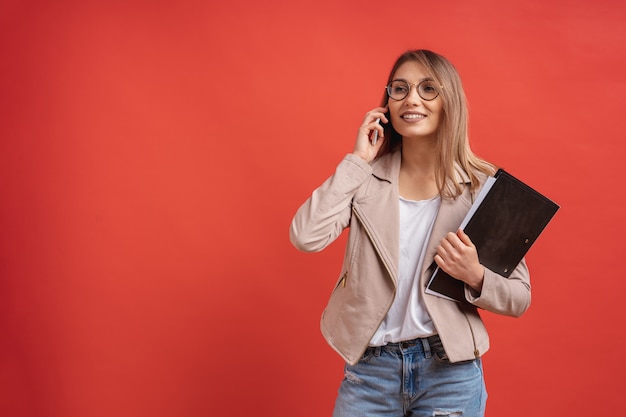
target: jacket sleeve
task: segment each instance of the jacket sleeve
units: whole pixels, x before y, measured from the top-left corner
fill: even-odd
[[[338,165],[334,174],[312,193],[311,197],[298,209],[291,223],[290,230],[290,240],[297,249],[307,252],[316,252],[322,250],[335,240],[348,225],[351,217],[351,205],[352,199],[358,189],[372,175],[372,169],[368,163],[356,156],[348,153]]]
[[[480,294],[466,286],[465,293],[467,301],[483,309],[499,314],[516,317],[520,316],[529,308],[531,301],[531,289],[529,272],[524,258],[520,263],[508,278],[502,276],[486,268],[482,289]]]

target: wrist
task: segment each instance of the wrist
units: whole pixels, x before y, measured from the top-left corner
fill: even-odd
[[[479,268],[476,269],[476,274],[473,276],[478,277],[472,280],[472,283],[468,283],[468,284],[471,288],[479,293],[482,291],[483,284],[484,280],[485,270],[483,266],[479,264]]]

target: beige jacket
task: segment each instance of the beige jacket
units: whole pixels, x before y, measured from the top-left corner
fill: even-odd
[[[399,243],[399,201],[398,180],[401,156],[399,151],[380,158],[369,164],[351,154],[347,155],[338,166],[334,175],[324,182],[299,209],[293,219],[290,229],[290,238],[295,247],[302,251],[313,252],[320,251],[331,243],[349,226],[349,234],[342,269],[337,282],[321,320],[321,330],[328,343],[350,364],[358,362],[394,300],[398,275]],[[425,293],[425,288],[432,272],[431,266],[438,245],[446,233],[457,230],[472,203],[468,175],[459,173],[459,181],[466,184],[464,192],[456,199],[443,199],[428,243],[420,279],[420,292],[447,354],[452,362],[474,359],[487,351],[489,347],[488,334],[476,308],[511,316],[520,316],[530,305],[530,282],[525,260],[521,262],[508,279],[486,269],[482,291],[479,295],[466,287],[466,303],[458,303]]]

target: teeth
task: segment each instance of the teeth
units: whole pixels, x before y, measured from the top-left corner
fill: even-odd
[[[424,115],[420,114],[406,114],[402,116],[402,118],[407,119],[420,119],[425,117]]]

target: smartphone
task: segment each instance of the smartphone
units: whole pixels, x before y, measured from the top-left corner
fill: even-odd
[[[372,145],[376,145],[378,138],[378,132],[379,131],[375,130],[372,137]],[[380,118],[377,118],[376,121],[376,123],[380,123]]]

